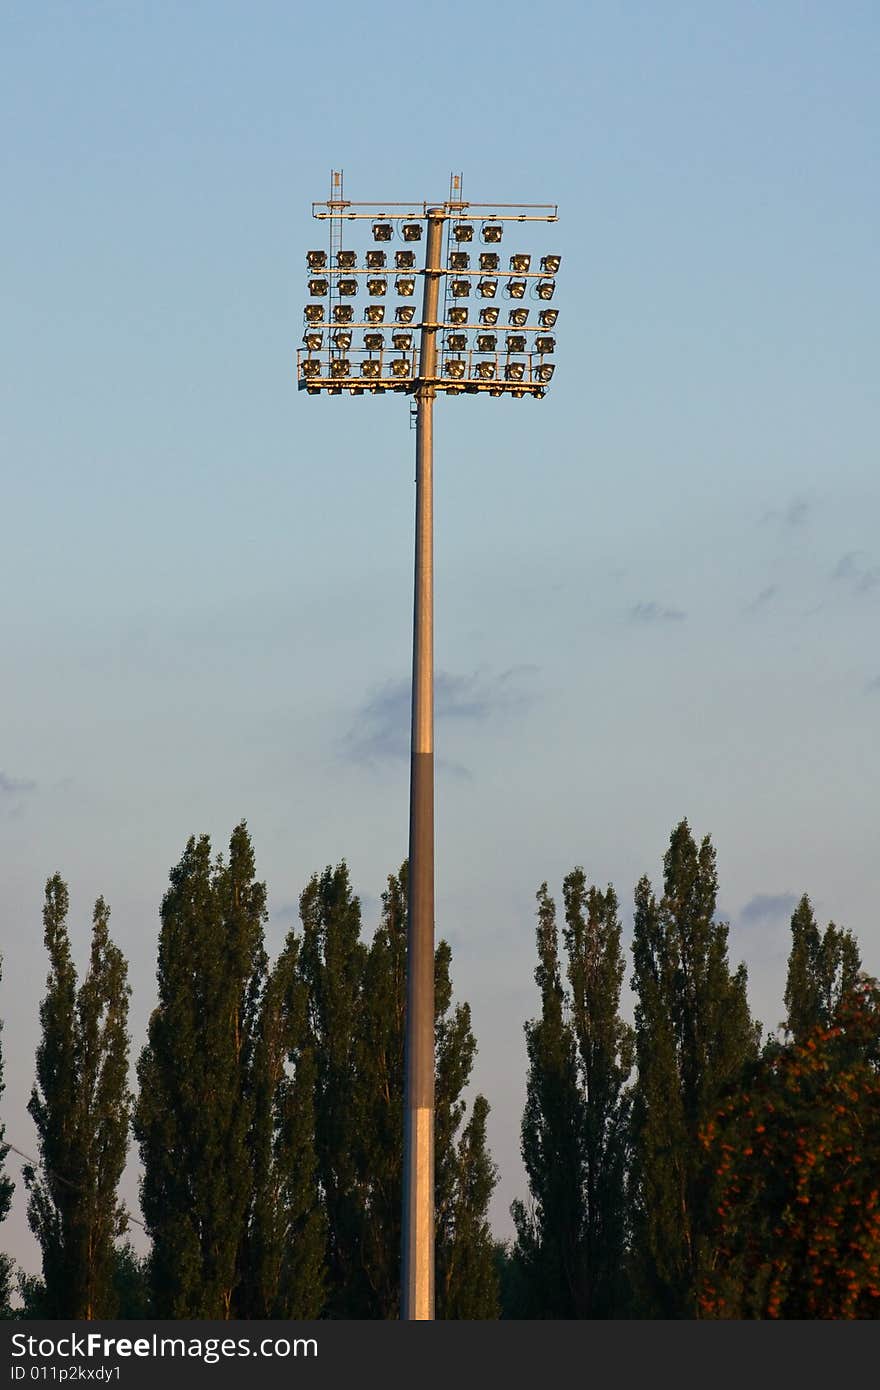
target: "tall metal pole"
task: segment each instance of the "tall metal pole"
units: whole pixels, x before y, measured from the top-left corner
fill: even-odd
[[[408,901],[403,1213],[402,1224],[402,1319],[431,1321],[434,1315],[434,824],[433,691],[433,512],[432,433],[437,351],[437,322],[444,210],[428,209],[419,380],[417,387],[415,570],[414,605]]]

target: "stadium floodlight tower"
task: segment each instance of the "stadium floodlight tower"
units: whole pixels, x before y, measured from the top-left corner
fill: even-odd
[[[433,407],[437,393],[543,398],[554,372],[556,308],[552,306],[560,260],[558,254],[533,255],[526,242],[537,224],[558,221],[557,205],[469,203],[462,199],[461,176],[453,176],[446,201],[415,203],[355,203],[344,198],[342,173],[332,172],[330,199],[311,205],[314,217],[329,224],[329,248],[308,251],[309,299],[304,311],[305,331],[297,359],[298,387],[310,394],[404,393],[413,397],[416,428],[416,508],[409,846],[401,1318],[428,1321],[434,1317],[434,856],[433,677]],[[372,235],[369,249],[343,247],[345,229],[355,232],[366,223]],[[517,242],[508,258],[498,248],[506,231],[516,231]],[[414,299],[417,278],[422,277],[421,320],[416,320]],[[503,312],[499,299],[513,305]]]

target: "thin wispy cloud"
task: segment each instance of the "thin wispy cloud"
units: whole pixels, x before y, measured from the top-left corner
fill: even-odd
[[[28,779],[15,778],[0,770],[0,794],[14,796],[30,792],[36,789],[36,783]]]
[[[790,918],[799,900],[796,895],[788,893],[780,894],[757,894],[747,902],[738,915],[741,923],[748,926],[772,925]]]
[[[629,616],[633,621],[644,624],[661,623],[672,621],[680,621],[686,619],[686,613],[679,609],[663,605],[654,601],[642,601],[634,605],[629,611]]]
[[[859,557],[864,553],[857,551],[849,551],[842,556],[832,572],[831,580],[845,584],[857,592],[866,593],[880,586],[880,565],[863,564]]]
[[[774,584],[765,587],[757,595],[746,607],[746,611],[752,613],[756,612],[765,607],[775,598],[779,591],[778,586]]]
[[[535,702],[536,694],[531,683],[539,668],[524,663],[494,674],[479,671],[464,676],[439,671],[435,675],[435,722],[477,726],[495,719],[523,712]],[[406,678],[387,682],[367,697],[356,712],[352,726],[343,742],[345,756],[351,761],[363,764],[409,760],[410,753],[411,682]],[[466,769],[458,764],[441,762],[446,769],[466,775]]]
[[[771,509],[765,512],[761,518],[761,524],[776,523],[788,529],[796,529],[804,526],[809,518],[811,510],[810,504],[804,499],[800,497],[794,497],[783,509]]]

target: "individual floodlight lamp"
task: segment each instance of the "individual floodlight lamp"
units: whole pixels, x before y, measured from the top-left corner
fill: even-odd
[[[321,363],[316,359],[308,358],[301,363],[301,368],[303,376],[307,378],[313,378],[319,376],[321,372]]]
[[[307,264],[310,271],[317,271],[324,270],[327,265],[327,253],[322,250],[311,250],[306,253]]]
[[[385,312],[385,306],[381,304],[368,304],[365,309],[365,321],[370,324],[378,324],[384,322]]]
[[[527,322],[530,310],[519,307],[509,311],[508,316],[508,321],[511,326],[521,328],[525,326]]]
[[[380,297],[386,294],[387,290],[387,279],[383,277],[381,278],[367,278],[367,290],[370,295],[376,297]]]
[[[551,336],[537,336],[535,340],[535,350],[540,354],[549,354],[555,352],[555,338]]]
[[[412,332],[394,332],[392,335],[392,342],[395,349],[400,352],[407,352],[412,350],[413,336]]]
[[[407,276],[397,276],[395,283],[396,293],[402,297],[409,297],[414,294],[415,278]]]
[[[333,319],[335,323],[347,324],[353,322],[354,313],[353,306],[348,305],[336,304],[333,310]]]
[[[550,363],[541,363],[535,368],[534,375],[536,380],[542,384],[547,384],[551,381],[555,368],[554,364]]]
[[[367,332],[364,336],[364,343],[366,348],[370,351],[374,351],[381,350],[384,345],[384,335],[380,332]]]
[[[378,359],[373,358],[362,361],[361,366],[361,373],[363,377],[373,379],[381,377],[381,363]]]
[[[412,323],[414,317],[415,309],[411,304],[406,306],[399,306],[396,308],[395,317],[396,322],[403,325],[407,325]]]
[[[469,222],[461,222],[453,225],[453,237],[459,243],[465,243],[470,242],[473,238],[474,231],[473,224]]]
[[[303,341],[306,347],[309,352],[318,351],[321,349],[323,342],[323,332],[307,331],[304,335]]]
[[[475,373],[478,380],[494,380],[496,373],[496,366],[494,362],[480,362],[476,364]]]
[[[315,297],[326,296],[329,288],[329,283],[327,279],[323,278],[314,278],[309,280],[308,285],[309,293]]]
[[[496,279],[492,278],[483,278],[478,281],[477,289],[480,296],[484,298],[491,298],[496,296],[498,283]]]
[[[401,232],[404,241],[413,242],[421,240],[422,236],[422,224],[419,222],[403,222]]]
[[[467,334],[453,333],[446,336],[446,344],[449,349],[455,352],[465,351],[467,347]]]
[[[395,265],[398,270],[412,270],[415,266],[415,253],[411,250],[399,250],[395,252]]]
[[[337,268],[344,270],[350,270],[356,268],[357,256],[355,251],[346,249],[337,251]]]
[[[555,326],[558,316],[558,310],[554,308],[552,309],[544,309],[539,312],[539,323],[542,328],[550,329]]]
[[[460,380],[465,377],[466,363],[464,359],[456,357],[451,358],[447,357],[445,364],[445,371],[447,376],[453,380]]]
[[[506,293],[509,298],[514,299],[520,299],[524,297],[526,286],[526,281],[518,279],[509,279],[506,285]]]
[[[506,345],[508,353],[521,353],[525,351],[526,345],[526,340],[525,335],[513,334],[507,334],[506,339]]]
[[[448,320],[450,324],[458,326],[466,324],[468,320],[468,308],[460,306],[451,306],[448,311]]]
[[[514,361],[508,363],[505,368],[505,380],[512,382],[520,382],[524,379],[525,369],[525,363],[521,361]]]
[[[518,254],[511,255],[509,265],[511,271],[520,274],[528,272],[531,262],[531,256],[527,254]]]
[[[338,379],[350,376],[350,361],[346,358],[338,358],[331,361],[330,366],[330,372],[331,378]]]
[[[342,296],[351,297],[356,295],[358,291],[358,281],[354,278],[340,278],[337,284],[338,293]]]
[[[381,221],[373,222],[372,231],[373,237],[376,242],[387,242],[392,239],[393,231],[393,225],[389,222]]]
[[[386,265],[387,258],[385,251],[372,249],[366,252],[366,267],[370,270],[376,270],[383,269]]]
[[[451,252],[449,256],[449,268],[454,271],[459,272],[467,270],[470,265],[470,254],[459,250]]]
[[[497,346],[497,335],[493,333],[491,334],[478,334],[476,339],[477,349],[480,352],[490,353],[495,351]]]
[[[337,330],[332,333],[332,337],[335,347],[338,351],[346,352],[350,349],[352,341],[352,333],[350,329]]]
[[[540,280],[536,286],[536,293],[538,298],[545,301],[551,299],[555,290],[556,285],[554,280]]]
[[[323,322],[325,314],[325,310],[323,305],[318,303],[314,304],[310,303],[305,306],[304,313],[305,319],[308,324],[313,324]]]
[[[546,255],[541,258],[541,269],[543,273],[549,276],[555,276],[559,269],[561,262],[561,256],[553,254],[551,255]]]
[[[481,271],[490,272],[497,272],[500,264],[500,256],[494,252],[482,252],[479,257],[479,265]]]
[[[498,306],[488,306],[481,309],[479,315],[480,323],[487,326],[492,326],[497,324],[500,310]]]
[[[392,376],[399,378],[403,378],[410,375],[410,364],[408,359],[404,358],[400,358],[391,360],[390,369]]]
[[[502,225],[498,222],[490,222],[483,223],[481,234],[485,244],[496,244],[501,242],[503,233]]]
[[[451,280],[451,293],[454,298],[458,298],[469,297],[471,290],[471,283],[470,279],[461,278]]]

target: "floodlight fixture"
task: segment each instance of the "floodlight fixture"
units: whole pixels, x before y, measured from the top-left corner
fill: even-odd
[[[367,290],[370,295],[378,297],[385,295],[387,291],[387,278],[369,278],[367,281]]]
[[[468,269],[470,265],[470,257],[469,253],[460,250],[451,252],[449,256],[449,268],[454,271],[460,272]]]
[[[453,325],[462,325],[467,323],[468,319],[468,308],[460,306],[451,306],[448,311],[448,321]]]
[[[337,288],[340,295],[351,297],[357,294],[358,288],[358,281],[354,278],[341,278],[337,284]]]
[[[395,283],[396,293],[402,297],[408,297],[414,294],[415,281],[413,277],[405,276],[398,276]]]
[[[346,358],[338,358],[331,361],[330,366],[330,372],[331,378],[338,379],[350,376],[350,361]]]
[[[346,351],[351,347],[352,339],[352,331],[347,329],[345,330],[337,330],[333,332],[332,337],[336,349],[340,351]]]
[[[478,352],[495,352],[497,345],[497,335],[493,333],[491,334],[478,334],[476,340]]]
[[[373,358],[362,361],[361,366],[361,375],[366,378],[374,379],[380,377],[382,364],[378,359]]]
[[[551,336],[537,336],[535,340],[535,350],[540,354],[546,354],[553,353],[555,349],[555,338]]]
[[[479,264],[481,271],[492,272],[497,272],[500,264],[500,258],[497,252],[485,252],[480,254],[479,259]]]
[[[412,242],[421,240],[423,228],[420,222],[406,222],[402,224],[401,232],[404,241]]]
[[[309,279],[308,285],[309,293],[314,296],[318,297],[327,295],[329,287],[329,283],[327,279],[319,278]]]
[[[333,320],[337,323],[352,323],[354,314],[353,306],[349,305],[336,304],[333,310]]]
[[[390,367],[391,374],[398,378],[410,376],[410,361],[406,358],[400,358],[391,360]]]
[[[534,373],[536,380],[542,384],[548,384],[552,378],[555,368],[554,364],[550,363],[541,363],[535,369]]]
[[[483,278],[478,283],[477,287],[478,293],[483,297],[488,299],[496,296],[498,283],[496,279]]]
[[[387,258],[385,252],[381,250],[368,250],[366,253],[366,265],[367,269],[376,270],[385,268]]]
[[[398,270],[409,270],[414,269],[416,257],[414,252],[410,250],[399,250],[395,252],[395,265]]]
[[[526,284],[525,280],[512,279],[507,281],[506,289],[507,297],[515,299],[519,299],[523,298],[525,294]]]
[[[525,363],[521,361],[515,361],[507,364],[505,368],[505,379],[514,382],[519,382],[523,380],[525,372]]]
[[[483,225],[481,234],[484,243],[491,244],[496,244],[501,242],[503,233],[503,229],[501,224],[497,222],[488,222]]]
[[[395,318],[397,323],[405,325],[411,324],[414,318],[415,308],[411,305],[405,306],[398,306],[395,313]]]
[[[302,375],[306,378],[312,378],[320,375],[321,371],[321,363],[316,359],[306,359],[301,364],[301,369]]]
[[[521,328],[525,326],[527,322],[529,314],[529,310],[524,308],[517,308],[509,311],[508,318],[509,324],[514,327]]]
[[[506,339],[507,352],[524,352],[526,347],[526,340],[525,335],[513,334],[507,334]]]
[[[469,297],[471,290],[471,283],[470,279],[463,279],[453,279],[451,283],[451,293],[454,298],[458,298]]]
[[[319,323],[324,321],[325,311],[323,304],[306,304],[304,312],[306,322],[310,324]]]
[[[541,269],[547,276],[553,276],[558,272],[561,262],[561,256],[553,254],[554,255],[546,255],[541,258]]]
[[[476,377],[481,380],[494,380],[496,373],[496,366],[494,362],[480,362],[476,364],[475,373]]]
[[[498,306],[488,306],[480,310],[479,318],[481,324],[488,326],[496,325],[498,320],[500,311]]]
[[[365,321],[371,324],[377,324],[384,322],[385,312],[385,306],[381,304],[368,304],[365,309]]]
[[[537,297],[543,300],[547,300],[551,299],[555,290],[555,281],[551,279],[538,281],[536,288]]]
[[[327,253],[322,250],[312,250],[307,252],[306,257],[309,270],[314,271],[324,270],[327,265]]]
[[[380,332],[367,332],[364,336],[364,343],[366,348],[371,351],[381,350],[384,345],[384,335]]]
[[[531,256],[527,254],[521,254],[517,253],[510,257],[510,270],[518,274],[522,274],[528,272],[531,262]]]
[[[389,222],[378,221],[373,223],[372,230],[373,237],[376,242],[386,242],[391,240],[393,235],[393,225]]]
[[[323,332],[307,331],[304,335],[303,341],[306,347],[309,352],[317,351],[321,349],[323,341]]]
[[[542,328],[552,329],[555,325],[558,317],[558,310],[554,308],[552,309],[547,309],[539,311],[539,323]]]
[[[446,357],[445,370],[447,376],[454,380],[461,380],[465,377],[466,364],[465,360],[461,358],[452,358]]]
[[[453,236],[456,241],[460,243],[470,242],[473,238],[474,230],[473,224],[469,222],[464,222],[453,225]]]
[[[451,350],[456,352],[465,351],[467,348],[467,335],[462,333],[453,333],[446,336],[446,341],[447,347]]]
[[[392,342],[395,349],[402,352],[411,351],[413,339],[413,334],[410,332],[394,332],[392,335]]]
[[[355,251],[351,250],[339,250],[337,253],[337,268],[344,269],[350,270],[356,267],[357,259],[357,255]]]

